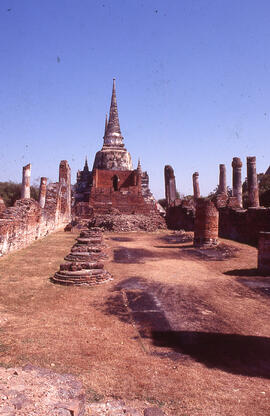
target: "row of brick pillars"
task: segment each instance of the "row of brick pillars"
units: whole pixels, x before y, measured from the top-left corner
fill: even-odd
[[[31,169],[31,164],[29,164],[23,167],[22,176],[22,178],[21,199],[27,199],[31,198],[30,189]],[[46,198],[47,178],[45,177],[41,177],[40,181],[39,196],[39,203],[42,209],[43,207],[44,209]]]
[[[248,207],[260,207],[259,200],[259,196],[257,176],[256,169],[256,157],[252,156],[253,157],[247,157],[247,173],[248,195]],[[233,174],[233,197],[236,197],[238,202],[239,206],[242,207],[242,163],[240,158],[234,157],[232,162]]]
[[[255,208],[260,206],[259,201],[259,194],[257,177],[256,168],[256,157],[252,156],[253,157],[247,157],[247,172],[248,194],[248,207],[253,207]],[[243,207],[242,200],[242,163],[240,158],[234,156],[232,163],[232,196],[236,198],[238,202],[239,207]],[[226,170],[226,166],[223,164],[219,164],[219,177],[218,194],[227,194]],[[193,181],[194,199],[200,198],[199,179],[199,173],[195,172],[193,175]]]

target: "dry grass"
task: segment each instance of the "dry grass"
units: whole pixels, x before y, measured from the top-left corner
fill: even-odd
[[[270,298],[243,285],[237,273],[230,270],[253,269],[256,265],[256,249],[232,242],[228,243],[239,249],[236,257],[229,260],[208,262],[191,257],[188,252],[190,243],[169,243],[161,238],[167,233],[133,233],[122,235],[124,241],[116,241],[117,235],[107,234],[106,239],[111,248],[112,255],[106,266],[115,279],[111,282],[94,288],[56,286],[49,281],[49,277],[56,271],[73,244],[75,234],[58,232],[36,242],[30,247],[0,259],[0,365],[19,366],[28,363],[78,375],[85,385],[90,399],[99,401],[108,396],[146,401],[159,405],[174,415],[265,415],[270,413],[269,398],[270,359],[265,356],[265,348],[270,348]],[[246,351],[247,360],[243,360]]]

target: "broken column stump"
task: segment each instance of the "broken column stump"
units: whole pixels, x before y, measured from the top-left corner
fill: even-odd
[[[47,179],[46,177],[45,177],[41,177],[40,181],[39,196],[39,203],[42,209],[43,208],[45,207],[46,197]]]
[[[259,233],[258,254],[258,269],[260,273],[270,276],[270,232],[261,232]]]
[[[30,197],[30,186],[31,168],[31,164],[29,164],[23,167],[22,181],[21,194],[21,199],[29,199]]]
[[[209,247],[218,245],[218,224],[219,214],[216,208],[214,203],[210,200],[205,198],[198,198],[196,202],[196,212],[194,226],[194,247]]]

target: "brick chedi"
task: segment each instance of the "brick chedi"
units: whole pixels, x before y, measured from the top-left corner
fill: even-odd
[[[54,283],[58,283],[68,285],[85,285],[92,286],[112,280],[111,275],[105,270],[103,260],[108,256],[104,253],[105,245],[103,244],[101,231],[93,230],[83,230],[77,239],[77,243],[73,246],[69,255],[65,257],[66,263],[60,265],[60,269],[51,279]]]
[[[83,219],[85,215],[101,215],[113,213],[115,209],[122,214],[143,214],[147,215],[156,210],[155,201],[149,189],[149,180],[147,172],[142,172],[140,163],[139,161],[137,169],[133,169],[131,157],[125,147],[120,127],[117,104],[115,80],[114,78],[109,116],[108,122],[106,117],[102,149],[96,153],[92,171],[89,170],[87,161],[83,170],[78,172],[77,177],[77,182],[75,188],[75,202],[74,211],[76,216]]]
[[[116,94],[115,79],[113,79],[113,87],[111,101],[109,120],[108,122],[109,123],[105,122],[104,140],[102,150],[96,153],[93,169],[100,169],[121,171],[132,170],[132,164],[131,157],[128,151],[124,148],[123,137],[120,128],[117,105]]]

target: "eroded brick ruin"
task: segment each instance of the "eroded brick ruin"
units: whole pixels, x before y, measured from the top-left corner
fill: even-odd
[[[248,208],[243,210],[242,191],[242,163],[239,157],[234,157],[232,163],[232,197],[228,196],[226,178],[226,166],[221,163],[220,168],[219,182],[217,193],[210,198],[198,198],[199,191],[198,182],[198,172],[193,173],[193,178],[194,196],[193,200],[182,200],[175,207],[172,203],[167,207],[166,214],[166,219],[168,227],[172,229],[183,229],[187,231],[194,230],[194,246],[203,246],[209,244],[214,245],[218,243],[218,236],[257,246],[260,232],[266,232],[266,240],[268,236],[267,232],[270,232],[270,208],[261,207],[259,202],[258,185],[256,169],[256,157],[247,157],[247,177],[248,199]],[[267,243],[260,243],[260,247],[269,247]],[[165,193],[167,196],[167,184],[165,175]]]
[[[96,218],[98,222],[101,216],[108,214],[114,217],[121,214],[128,215],[141,215],[150,216],[154,219],[160,216],[157,210],[155,201],[149,189],[149,178],[147,172],[142,172],[140,161],[138,163],[137,169],[133,169],[131,157],[125,147],[120,127],[116,97],[115,79],[114,79],[111,99],[109,119],[108,122],[106,117],[102,149],[96,153],[93,165],[92,171],[89,171],[87,159],[83,170],[77,172],[77,180],[75,192],[75,200],[74,213],[78,220],[85,218]]]
[[[142,230],[147,231],[165,228],[165,224],[157,209],[156,202],[149,188],[149,178],[147,172],[142,171],[140,159],[136,169],[133,169],[131,156],[125,147],[120,127],[116,96],[115,78],[114,78],[110,107],[109,120],[106,116],[102,148],[96,153],[91,171],[86,158],[83,170],[78,172],[72,207],[71,195],[70,169],[67,161],[61,161],[59,168],[59,182],[47,184],[47,178],[42,177],[40,181],[39,198],[38,202],[31,199],[30,190],[31,164],[23,167],[21,198],[11,207],[7,208],[0,197],[0,255],[26,246],[37,239],[65,226],[73,219],[75,223],[97,226],[105,230],[120,231]],[[225,164],[219,164],[219,181],[217,192],[211,198],[200,198],[199,172],[194,172],[192,176],[193,197],[180,200],[177,195],[174,171],[170,165],[166,165],[164,170],[166,207],[166,220],[168,228],[194,231],[194,246],[201,247],[218,244],[218,236],[258,246],[259,232],[270,233],[270,209],[260,206],[255,156],[248,156],[247,161],[247,188],[248,192],[247,209],[243,209],[242,182],[242,163],[240,157],[234,157],[232,161],[232,196],[228,195]],[[101,260],[106,257],[103,245],[92,229],[90,236],[80,236],[65,259],[72,262],[61,266],[60,275],[66,276],[79,275],[91,276],[98,273],[89,270],[95,269]],[[260,247],[268,247],[267,243],[260,243]],[[96,237],[97,245],[93,244]]]
[[[112,280],[111,276],[104,268],[104,261],[107,257],[106,250],[106,245],[104,244],[101,230],[94,228],[90,229],[81,230],[80,236],[76,239],[77,241],[72,248],[70,254],[65,257],[66,263],[60,264],[60,269],[52,278],[52,282],[67,285],[85,285],[92,286]]]
[[[30,181],[31,165],[29,164],[23,168],[22,189],[21,194],[23,198],[16,201],[13,207],[0,207],[0,256],[10,252],[27,246],[36,240],[52,232],[62,228],[71,221],[71,188],[70,169],[67,161],[61,161],[59,169],[59,182],[49,184],[47,188],[45,178],[41,178],[39,203],[30,198]]]
[[[218,244],[218,226],[219,214],[217,209],[214,203],[210,199],[204,198],[198,198],[196,201],[196,211],[194,227],[194,247],[205,247],[214,246]]]

